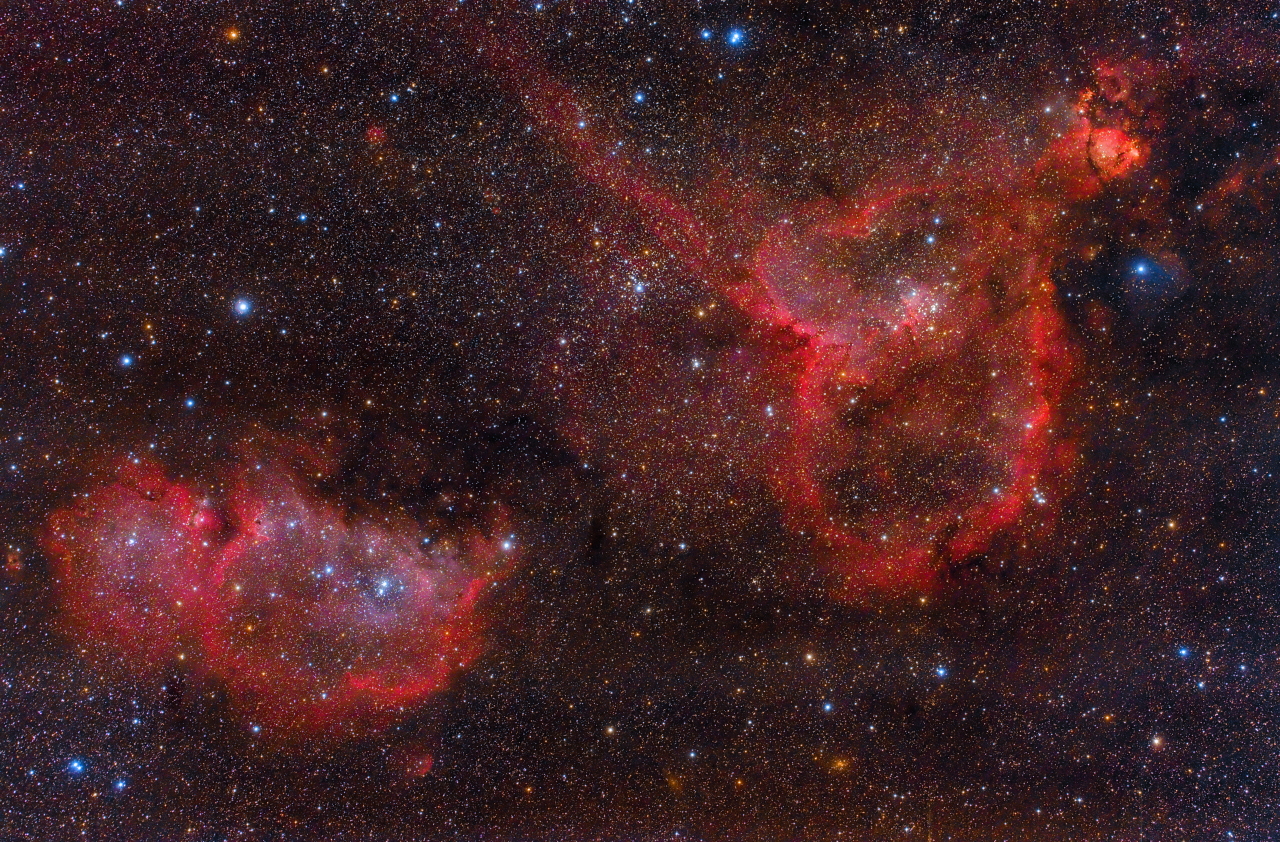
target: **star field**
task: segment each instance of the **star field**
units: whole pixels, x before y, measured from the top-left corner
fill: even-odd
[[[0,10],[0,714],[0,838],[19,840],[411,840],[617,842],[1269,840],[1280,831],[1280,569],[1277,565],[1280,342],[1280,12],[1263,4],[664,2],[658,0],[244,3],[116,0]]]

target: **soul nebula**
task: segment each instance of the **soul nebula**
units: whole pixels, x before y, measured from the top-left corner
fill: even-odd
[[[122,657],[127,667],[143,673],[183,668],[222,685],[249,719],[291,733],[372,725],[444,689],[455,672],[481,654],[483,623],[477,611],[483,593],[513,560],[513,540],[496,525],[492,534],[426,532],[408,519],[348,517],[335,505],[314,500],[288,471],[264,464],[240,463],[230,480],[206,483],[168,476],[160,464],[131,458],[112,481],[83,493],[52,516],[45,541],[56,566],[64,610],[71,633]]]

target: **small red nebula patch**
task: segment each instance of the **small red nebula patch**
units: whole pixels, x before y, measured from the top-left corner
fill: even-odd
[[[385,141],[386,135],[385,129],[382,126],[376,125],[370,125],[366,131],[365,136],[367,142],[372,145],[380,145]]]
[[[451,677],[482,653],[484,623],[477,609],[483,593],[512,561],[508,535],[424,533],[416,523],[347,518],[337,507],[311,498],[287,471],[238,467],[227,480],[206,484],[169,477],[157,463],[131,460],[119,468],[114,481],[88,490],[50,517],[44,542],[54,561],[62,606],[73,634],[118,654],[139,673],[184,667],[221,683],[250,720],[287,736],[306,730],[351,730],[378,726],[410,705],[424,701],[448,686]]]
[[[434,756],[428,753],[423,753],[413,757],[409,766],[409,776],[415,778],[421,778],[426,776],[431,773],[434,765]]]

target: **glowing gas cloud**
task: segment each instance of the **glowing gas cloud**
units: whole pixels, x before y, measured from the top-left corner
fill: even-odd
[[[446,688],[452,675],[484,652],[482,595],[515,560],[514,541],[501,520],[482,531],[426,531],[408,519],[353,517],[316,498],[285,468],[239,459],[222,476],[201,481],[173,477],[157,462],[134,458],[120,464],[110,481],[84,491],[50,518],[45,543],[54,561],[70,632],[123,658],[128,668],[144,673],[183,668],[223,684],[250,721],[285,732],[368,727]]]
[[[1134,128],[1134,70],[1116,62],[1098,62],[1094,76],[1055,120],[1058,128],[1032,153],[996,139],[923,171],[888,168],[855,188],[801,201],[761,182],[729,197],[710,184],[670,186],[584,105],[573,90],[546,71],[535,51],[512,27],[495,24],[483,50],[503,84],[516,93],[548,141],[577,166],[584,182],[610,195],[642,222],[690,277],[731,301],[751,321],[740,357],[723,365],[733,372],[702,387],[715,390],[718,415],[653,421],[668,440],[692,442],[735,436],[739,447],[721,461],[739,475],[745,461],[759,479],[773,487],[788,524],[809,540],[839,595],[934,585],[941,569],[987,550],[999,535],[1051,516],[1059,496],[1054,484],[1071,469],[1073,444],[1060,428],[1076,365],[1073,343],[1059,306],[1051,269],[1071,243],[1071,211],[1144,165],[1149,149]],[[596,459],[638,447],[644,464],[662,461],[663,446],[592,415],[593,397],[583,396],[566,428]],[[645,372],[626,386],[664,396],[681,387],[678,378],[623,349],[614,353],[631,373]],[[715,460],[671,447],[669,476],[696,475],[713,484]],[[755,432],[728,432],[724,419],[759,418]],[[1010,134],[993,119],[978,135],[1000,139]],[[761,407],[762,393],[784,396]]]

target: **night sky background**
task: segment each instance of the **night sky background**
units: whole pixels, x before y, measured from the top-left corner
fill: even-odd
[[[1280,478],[1280,7],[1260,4],[705,2],[618,0],[279,3],[15,0],[0,12],[0,838],[16,840],[965,840],[1266,840],[1280,838]]]

